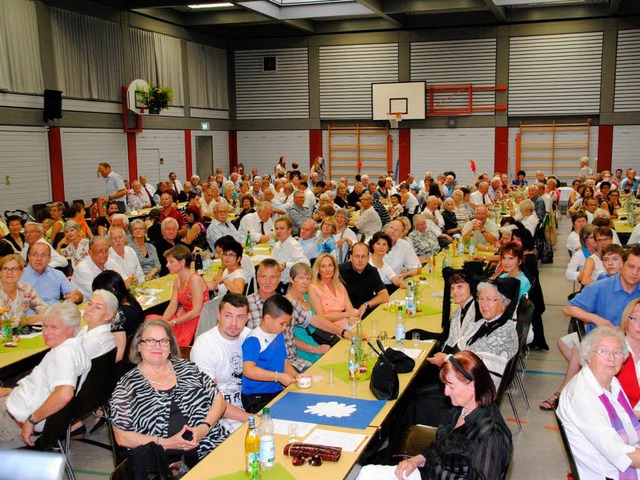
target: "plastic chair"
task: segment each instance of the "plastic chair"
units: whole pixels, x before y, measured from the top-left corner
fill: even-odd
[[[526,370],[524,363],[527,351],[527,345],[526,341],[530,329],[535,308],[534,305],[528,298],[524,297],[520,300],[517,310],[516,323],[516,329],[518,336],[519,344],[519,348],[517,356],[521,371],[516,370],[515,380],[518,384],[526,404],[528,411],[530,406],[524,386],[522,375]]]
[[[425,425],[409,425],[399,436],[398,444],[395,447],[392,456],[397,462],[410,458],[419,454],[435,440],[437,428]]]
[[[518,359],[518,355],[516,355],[508,362],[504,371],[502,379],[499,386],[496,399],[496,402],[499,406],[505,393],[509,399],[519,431],[522,431],[522,426],[515,404],[510,388],[514,380],[514,376],[516,375],[516,370]]]
[[[561,420],[558,416],[556,411],[554,409],[554,413],[558,427],[560,432],[561,438],[566,455],[568,460],[571,473],[572,480],[580,480],[580,478],[576,463],[572,451],[571,446],[569,441],[563,424]]]
[[[125,458],[116,468],[110,475],[110,480],[130,480],[133,478],[133,474],[131,465],[131,461],[129,458]]]
[[[5,219],[10,216],[17,216],[21,218],[23,222],[32,221],[36,220],[29,214],[26,211],[18,209],[14,209],[16,210],[5,210],[4,213],[4,217]]]
[[[220,302],[221,302],[222,296],[218,296],[211,300],[204,305],[201,312],[197,328],[195,335],[195,338],[209,330],[217,325],[218,321],[217,315]]]

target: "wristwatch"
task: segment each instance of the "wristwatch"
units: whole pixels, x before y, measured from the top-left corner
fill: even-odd
[[[345,338],[345,336],[344,335],[347,330],[344,328],[343,328],[340,336],[343,338]]]
[[[33,418],[33,414],[31,414],[27,417],[26,422],[28,422],[35,426],[37,423]]]
[[[369,304],[368,302],[364,302],[364,303],[363,305],[367,308],[365,309],[369,309]]]

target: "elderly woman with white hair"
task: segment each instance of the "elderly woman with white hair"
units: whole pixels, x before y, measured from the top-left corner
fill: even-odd
[[[73,268],[88,255],[89,249],[89,240],[83,237],[81,225],[72,220],[68,220],[64,226],[64,237],[58,244],[57,249],[59,253],[69,260],[70,260]]]
[[[580,477],[584,478],[637,479],[640,474],[640,450],[637,446],[640,440],[640,424],[616,376],[629,353],[624,337],[618,330],[608,327],[599,327],[586,336],[580,346],[581,371],[573,377],[562,392],[557,411],[558,416],[563,422]]]
[[[535,232],[540,220],[535,212],[535,205],[532,200],[528,199],[524,199],[519,204],[519,212],[514,216],[515,220],[520,221],[531,233],[535,238]]]

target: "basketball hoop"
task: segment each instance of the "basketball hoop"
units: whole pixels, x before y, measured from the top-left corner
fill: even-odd
[[[397,129],[399,124],[402,120],[402,113],[398,112],[394,112],[392,113],[387,113],[387,118],[390,124],[390,128]]]

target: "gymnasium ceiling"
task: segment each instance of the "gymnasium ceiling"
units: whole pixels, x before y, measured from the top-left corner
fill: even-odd
[[[543,21],[585,19],[615,17],[640,14],[640,0],[229,0],[224,7],[193,9],[188,5],[208,3],[223,3],[219,0],[101,0],[99,2],[218,36],[231,39],[284,36],[408,30],[443,27],[491,26]]]

